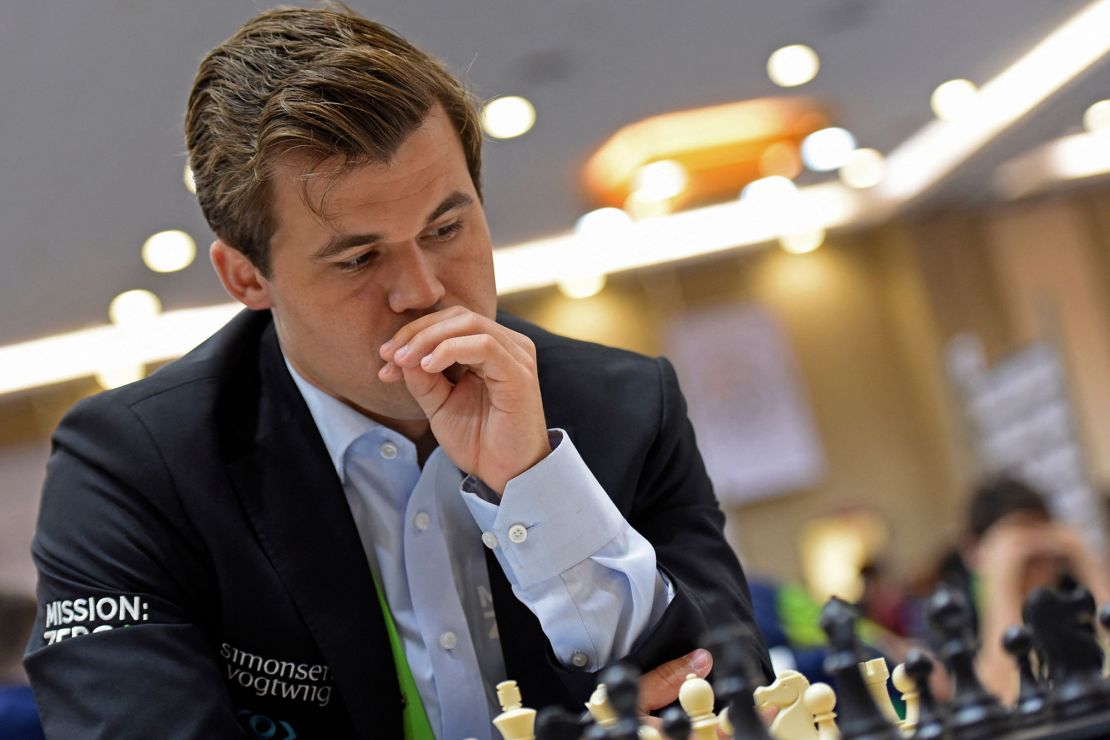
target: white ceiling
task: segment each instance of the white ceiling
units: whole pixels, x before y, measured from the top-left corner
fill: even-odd
[[[537,105],[538,125],[523,138],[487,143],[484,180],[488,215],[498,245],[566,230],[586,208],[577,185],[581,163],[616,127],[659,112],[786,92],[769,83],[764,70],[767,54],[786,43],[808,43],[822,55],[822,73],[799,91],[822,98],[863,145],[887,151],[931,119],[928,98],[936,84],[957,76],[985,82],[1087,2],[1083,0],[453,0],[352,0],[351,7],[402,32],[461,71],[481,97],[522,93]],[[211,237],[193,198],[182,186],[183,153],[181,115],[195,68],[203,54],[258,10],[276,3],[240,0],[45,0],[0,3],[0,316],[0,345],[105,322],[108,302],[122,290],[140,287],[155,291],[169,310],[225,300],[204,256],[184,272],[159,276],[145,269],[138,255],[143,240],[157,229],[180,228],[192,233],[203,251]],[[988,198],[989,176],[1000,162],[1035,145],[1077,129],[1086,106],[1110,95],[1110,64],[1106,60],[965,165],[920,207]]]

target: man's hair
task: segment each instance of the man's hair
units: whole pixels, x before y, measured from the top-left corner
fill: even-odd
[[[1027,484],[1015,478],[1009,477],[997,477],[983,482],[978,486],[973,494],[968,507],[968,528],[972,537],[978,540],[1003,517],[1016,512],[1027,512],[1051,521],[1051,514],[1043,496]]]
[[[334,176],[366,163],[388,163],[406,138],[419,127],[433,106],[439,103],[458,132],[474,187],[480,191],[481,133],[475,103],[463,86],[441,63],[387,28],[363,18],[343,6],[311,9],[279,8],[258,15],[205,57],[201,64],[190,95],[185,122],[186,141],[199,204],[211,228],[224,241],[244,254],[265,275],[269,275],[269,243],[276,227],[269,182],[283,154],[312,162],[310,169],[337,155],[345,158]]]

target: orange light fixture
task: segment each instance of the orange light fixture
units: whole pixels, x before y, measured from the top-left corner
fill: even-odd
[[[626,207],[630,204],[652,203],[655,210],[672,211],[686,206],[735,198],[747,183],[766,176],[796,177],[801,167],[797,149],[805,136],[828,125],[830,116],[814,100],[803,97],[776,97],[744,101],[654,116],[621,128],[587,161],[584,174],[585,186],[591,201],[599,206]],[[645,183],[652,183],[662,170],[683,172],[680,190],[655,187],[652,191],[644,191]],[[652,196],[661,192],[664,198]]]

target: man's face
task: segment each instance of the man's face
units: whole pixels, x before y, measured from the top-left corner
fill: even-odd
[[[402,383],[385,384],[376,377],[382,362],[377,351],[401,326],[428,313],[458,304],[492,319],[496,306],[491,243],[485,218],[457,133],[438,105],[401,146],[389,164],[367,164],[334,179],[326,176],[309,182],[308,198],[323,218],[305,203],[302,179],[306,164],[290,159],[275,175],[272,188],[277,227],[271,242],[271,276],[261,279],[271,303],[278,335],[288,360],[311,384],[381,420],[421,420],[425,417]]]

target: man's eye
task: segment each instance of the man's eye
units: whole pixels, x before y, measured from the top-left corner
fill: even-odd
[[[436,241],[444,242],[450,240],[462,227],[461,221],[455,221],[440,228],[431,233],[430,238]]]
[[[371,250],[360,254],[350,259],[337,263],[337,265],[343,272],[356,272],[366,267],[373,261],[377,254],[375,250]]]

